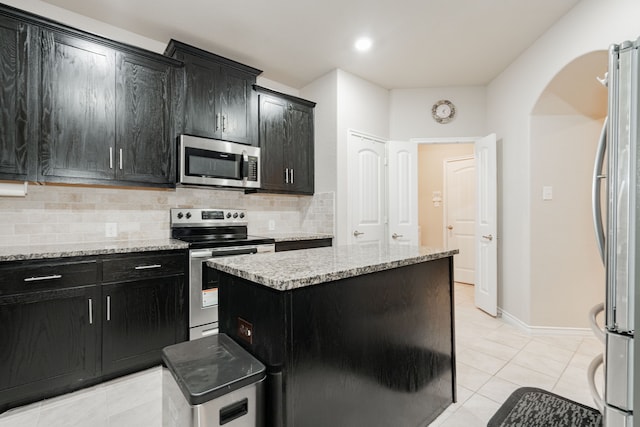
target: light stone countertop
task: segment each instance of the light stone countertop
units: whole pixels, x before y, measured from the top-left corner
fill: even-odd
[[[362,246],[348,245],[302,250],[216,258],[207,261],[208,266],[244,279],[281,291],[289,290],[399,267],[430,261],[455,255],[459,251],[412,246]]]
[[[273,238],[277,242],[294,241],[315,240],[332,238],[335,237],[331,234],[316,233],[300,232],[268,232],[264,233],[259,233],[262,237]]]
[[[65,257],[84,256],[152,251],[184,249],[188,247],[188,243],[173,239],[158,239],[154,240],[142,240],[120,241],[73,243],[20,245],[4,247],[0,245],[0,262],[5,261],[11,261],[56,258]]]

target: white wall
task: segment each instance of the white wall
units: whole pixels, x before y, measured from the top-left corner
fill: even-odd
[[[348,165],[347,158],[348,130],[354,130],[384,139],[389,139],[389,91],[342,70],[336,69],[321,77],[301,90],[301,96],[317,102],[315,117],[315,169],[316,189],[320,191],[335,191],[336,197],[336,244],[348,244],[348,198],[347,189]]]
[[[640,2],[632,0],[619,0],[615,2],[604,2],[597,0],[583,0],[553,26],[487,87],[487,129],[497,133],[499,140],[499,180],[500,196],[499,216],[500,220],[499,237],[500,268],[499,305],[506,312],[516,317],[526,324],[532,324],[531,301],[531,273],[533,266],[531,260],[531,170],[540,166],[531,162],[530,117],[537,100],[547,85],[562,68],[576,58],[592,51],[605,49],[609,44],[627,39],[635,39],[640,33],[636,18],[640,15]]]
[[[486,88],[478,86],[458,87],[423,88],[413,89],[393,89],[390,93],[390,136],[392,140],[406,141],[412,138],[483,136],[489,133],[486,126]],[[442,99],[446,99],[452,102],[456,108],[456,116],[452,121],[446,124],[441,124],[432,119],[431,109],[434,103]]]

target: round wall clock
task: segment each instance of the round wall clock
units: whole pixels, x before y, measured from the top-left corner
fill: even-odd
[[[455,116],[456,110],[454,105],[448,100],[440,100],[435,103],[432,107],[432,116],[435,121],[442,124],[445,124],[451,121]]]

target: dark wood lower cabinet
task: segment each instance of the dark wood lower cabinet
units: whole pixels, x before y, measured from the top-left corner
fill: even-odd
[[[105,314],[103,320],[103,337],[102,370],[104,375],[143,368],[157,364],[160,351],[166,346],[176,343],[176,280],[172,277],[106,285],[102,289]]]
[[[86,380],[96,376],[99,329],[98,316],[100,295],[98,285],[85,286],[38,291],[0,297],[0,346],[0,408],[9,401],[14,405],[30,399],[36,390],[55,391],[76,386]]]
[[[161,364],[161,348],[187,339],[184,274],[186,267],[186,253],[182,250],[46,260],[20,261],[0,263],[0,367],[0,411],[44,398],[71,391],[131,372]]]
[[[451,257],[290,290],[279,291],[224,273],[220,274],[220,330],[231,337],[267,366],[267,425],[279,427],[295,426],[316,427],[424,426],[429,424],[449,405],[456,400],[452,262]],[[252,325],[251,341],[246,340],[239,332],[239,318]]]

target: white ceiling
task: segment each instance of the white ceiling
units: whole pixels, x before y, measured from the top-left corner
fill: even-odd
[[[162,42],[173,38],[263,70],[263,76],[295,88],[300,88],[333,69],[340,68],[388,89],[450,86],[485,85],[493,79],[555,22],[580,0],[241,0],[43,0],[49,3]],[[374,49],[364,54],[355,52],[352,46],[356,37],[366,34],[374,39]]]

